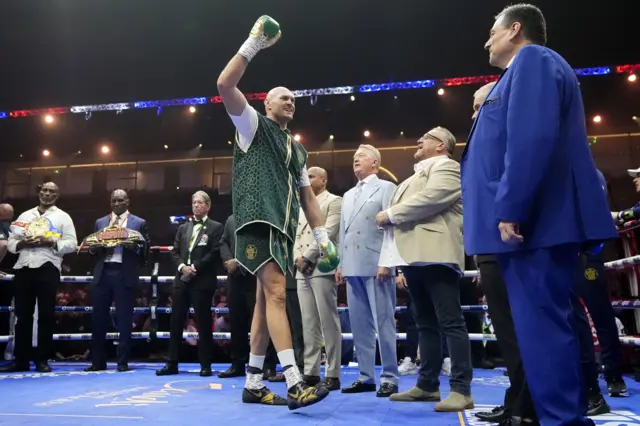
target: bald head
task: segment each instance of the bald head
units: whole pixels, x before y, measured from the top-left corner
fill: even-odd
[[[320,167],[315,166],[308,169],[308,174],[312,189],[317,196],[326,190],[327,183],[328,177],[326,170]]]
[[[0,220],[10,220],[13,218],[14,214],[14,210],[12,206],[12,205],[5,203],[1,204],[0,205]]]
[[[59,196],[59,189],[58,185],[53,182],[46,182],[41,184],[38,193],[40,201],[41,206],[45,208],[49,208],[55,204]]]
[[[127,192],[121,189],[117,189],[112,192],[110,199],[111,208],[113,213],[119,216],[125,213],[129,208],[129,198]]]
[[[474,94],[473,104],[473,108],[474,112],[472,116],[472,120],[476,118],[479,111],[486,98],[489,94],[496,84],[496,82],[492,82],[483,86],[477,90]]]
[[[268,92],[264,102],[267,117],[276,122],[284,129],[293,118],[295,111],[295,98],[293,93],[285,87],[275,87]]]

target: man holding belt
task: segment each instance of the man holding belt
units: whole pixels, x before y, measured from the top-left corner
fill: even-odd
[[[283,87],[274,88],[267,95],[264,103],[267,115],[259,114],[247,101],[244,95],[237,87],[250,62],[260,50],[268,48],[277,42],[281,35],[278,24],[271,17],[263,16],[257,20],[248,38],[219,76],[217,86],[225,107],[237,130],[233,159],[233,212],[236,219],[236,259],[248,272],[258,276],[258,292],[251,332],[251,350],[243,401],[249,403],[269,403],[278,398],[264,386],[262,377],[265,354],[271,336],[286,378],[288,393],[286,404],[292,410],[317,403],[329,394],[325,388],[308,387],[304,382],[296,364],[285,306],[286,292],[286,271],[293,273],[293,244],[298,223],[299,209],[303,209],[321,251],[322,262],[326,268],[337,262],[335,246],[329,239],[315,195],[311,189],[306,166],[307,152],[292,136],[286,125],[294,118],[295,98],[292,92]]]
[[[462,160],[462,193],[465,212],[464,235],[467,254],[496,254],[506,283],[516,332],[525,371],[539,421],[544,426],[594,424],[584,415],[587,409],[580,368],[578,344],[571,318],[571,292],[581,250],[617,236],[610,217],[605,196],[599,185],[595,165],[588,147],[582,99],[576,73],[558,53],[542,46],[546,43],[546,23],[541,11],[533,5],[520,4],[507,7],[497,16],[485,47],[489,52],[491,64],[504,70],[501,77],[483,104],[472,128]]]
[[[92,292],[93,313],[92,320],[92,364],[84,371],[97,371],[106,370],[106,355],[104,347],[107,329],[111,318],[110,310],[113,300],[116,305],[116,316],[119,334],[117,368],[119,372],[129,371],[128,360],[131,343],[131,335],[133,324],[133,313],[134,293],[139,282],[139,268],[146,253],[146,248],[142,251],[138,245],[125,245],[113,248],[90,249],[90,254],[95,257],[94,275],[91,288]],[[127,193],[119,189],[112,192],[110,199],[112,211],[109,215],[97,220],[95,224],[95,232],[110,226],[117,226],[139,231],[149,246],[148,228],[145,220],[129,213],[129,199]]]

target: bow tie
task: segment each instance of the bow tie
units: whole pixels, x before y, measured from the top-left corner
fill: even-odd
[[[193,223],[194,225],[199,224],[203,225],[204,224],[204,220],[194,220]]]

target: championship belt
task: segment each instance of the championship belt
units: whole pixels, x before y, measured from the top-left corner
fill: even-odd
[[[123,245],[144,245],[146,242],[142,234],[138,231],[118,226],[108,226],[86,237],[80,246],[80,248],[87,246],[89,249],[98,247],[107,248],[112,248]]]
[[[59,239],[62,235],[62,231],[56,228],[48,218],[41,215],[38,219],[30,222],[16,221],[11,224],[11,232],[19,237],[26,238],[41,237]]]

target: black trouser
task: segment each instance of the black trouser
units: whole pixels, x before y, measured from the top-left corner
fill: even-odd
[[[578,339],[580,351],[580,360],[585,388],[588,390],[599,390],[598,379],[598,371],[595,356],[595,351],[592,332],[585,309],[576,293],[572,291],[571,300],[573,308],[573,312],[574,330]],[[586,392],[584,396],[588,396]]]
[[[93,365],[98,367],[106,364],[105,339],[111,316],[110,309],[113,300],[116,304],[117,331],[119,335],[117,354],[117,364],[127,364],[131,346],[131,336],[133,320],[134,287],[125,285],[130,280],[125,280],[122,273],[122,263],[108,263],[104,264],[99,283],[91,286],[93,307],[92,328],[92,339],[91,352]]]
[[[199,362],[203,368],[209,368],[211,364],[213,345],[213,323],[211,310],[215,281],[212,281],[210,286],[204,287],[196,287],[193,282],[186,283],[178,279],[173,283],[172,312],[170,322],[170,340],[169,361],[173,363],[178,363],[179,359],[180,349],[183,341],[182,337],[189,306],[193,303],[196,319],[196,324],[198,331],[198,356]]]
[[[409,358],[415,362],[417,357],[417,352],[419,341],[418,332],[411,310],[411,298],[409,297],[406,304],[406,310],[399,313],[398,318],[399,328],[406,333],[406,339],[404,342],[404,356]]]
[[[451,359],[451,372],[450,381],[451,391],[470,396],[470,386],[473,374],[470,357],[470,349],[468,333],[464,320],[460,302],[460,275],[450,267],[438,265],[420,267],[405,267],[404,272],[412,301],[412,310],[419,333],[419,340],[421,360],[417,387],[428,392],[434,392],[439,390],[439,376],[441,369],[443,347],[442,342],[441,331],[446,336],[447,344]]]
[[[621,358],[621,346],[613,308],[611,304],[606,272],[603,259],[601,255],[590,256],[582,255],[582,267],[576,279],[576,293],[582,299],[586,306],[596,329],[601,349],[602,361],[607,376],[620,376],[619,365]]]
[[[304,343],[302,325],[302,318],[297,290],[298,289],[291,289],[287,288],[286,293],[286,311],[289,322],[293,349],[297,365],[303,372],[304,368]]]
[[[53,330],[55,322],[54,315],[57,289],[60,283],[60,271],[52,263],[48,262],[38,268],[22,268],[15,271],[15,310],[17,321],[15,328],[15,363],[23,365],[28,364],[31,359],[37,363],[46,363],[53,353]],[[33,319],[36,301],[38,305],[38,312],[37,349],[34,354],[32,350],[33,326]]]
[[[535,411],[525,375],[524,369],[516,336],[506,284],[503,279],[499,265],[496,261],[483,261],[478,263],[481,279],[481,284],[487,301],[489,313],[499,348],[504,359],[511,386],[506,390],[504,404],[505,408],[511,411],[512,415],[527,418],[536,418]]]
[[[250,331],[256,301],[257,279],[254,275],[248,274],[244,275],[239,272],[228,277],[229,312],[230,328],[231,335],[230,344],[231,357],[232,365],[239,369],[244,369],[249,360],[250,346],[248,335]],[[270,342],[266,355],[264,369],[269,369],[274,370],[277,363],[275,350]]]
[[[460,287],[460,299],[461,305],[478,305],[479,303],[480,293],[477,285],[469,280],[461,280]],[[468,333],[479,334],[483,333],[482,324],[483,326],[483,320],[479,312],[464,312],[464,317]],[[471,341],[470,343],[472,364],[476,365],[483,361],[486,357],[486,353],[483,341]]]

